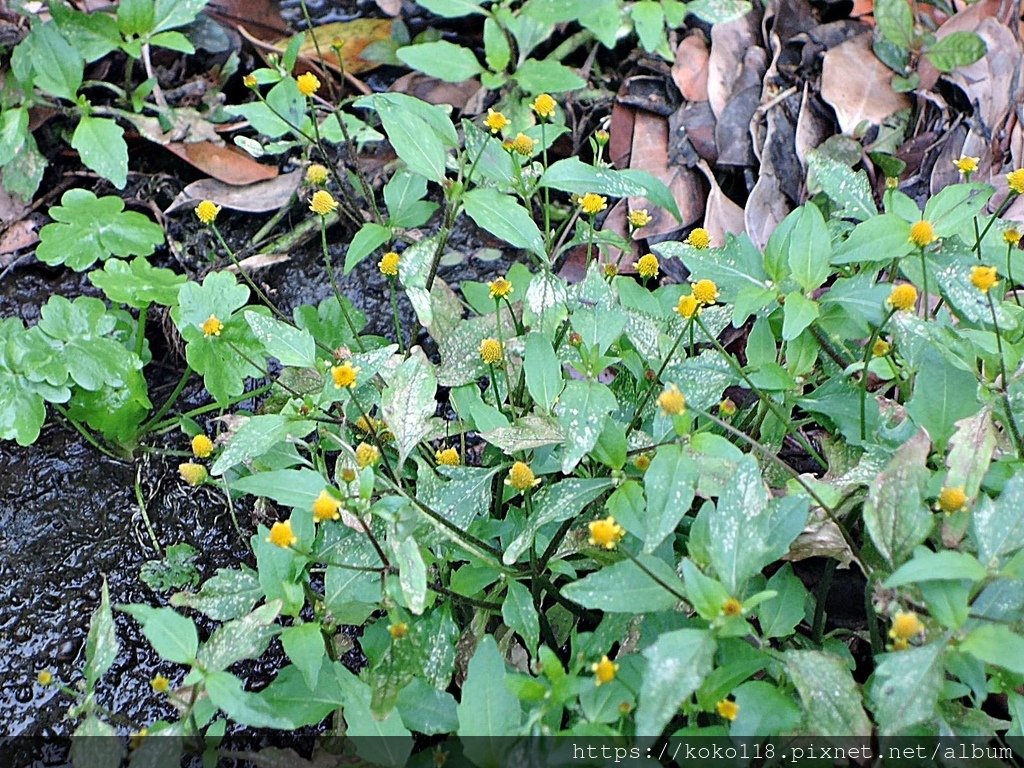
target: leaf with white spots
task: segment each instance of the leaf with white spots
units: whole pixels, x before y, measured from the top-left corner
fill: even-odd
[[[420,615],[424,611],[427,585],[426,568],[419,544],[411,534],[401,539],[396,529],[392,531],[388,538],[388,544],[392,552],[392,558],[399,571],[399,583],[408,609],[415,615]]]
[[[85,671],[87,690],[92,692],[98,682],[109,669],[115,660],[119,647],[114,628],[108,585],[105,578],[101,590],[101,601],[93,615],[86,642],[86,664]]]
[[[596,499],[612,486],[612,480],[605,478],[586,479],[572,478],[550,485],[544,485],[536,492],[533,502],[534,515],[527,521],[526,529],[507,546],[502,559],[506,565],[513,565],[523,553],[528,550],[541,527],[550,523],[561,522],[582,512],[588,504]]]
[[[994,501],[986,496],[974,510],[971,516],[971,530],[978,552],[978,558],[984,566],[998,567],[1005,557],[1024,547],[1024,516],[1021,512],[1024,508],[1024,475],[1019,473],[1006,483],[998,499]]]
[[[421,350],[417,348],[395,371],[382,395],[382,411],[385,422],[394,436],[399,451],[398,468],[400,469],[408,455],[430,430],[430,418],[434,415],[437,406],[435,398],[437,383],[433,368]]]
[[[944,484],[947,487],[962,487],[969,498],[975,498],[980,488],[981,482],[988,469],[997,444],[997,437],[992,418],[992,410],[987,406],[975,415],[956,421],[956,431],[950,439],[950,449],[946,459],[948,470]]]
[[[724,356],[716,350],[706,350],[695,357],[685,359],[681,362],[671,364],[666,368],[663,378],[666,383],[675,383],[686,397],[687,403],[693,407],[707,410],[718,404],[725,389],[736,381],[736,377]]]
[[[640,692],[636,718],[636,731],[638,736],[658,737],[677,712],[681,704],[689,698],[711,671],[716,647],[715,638],[709,630],[682,629],[661,635],[654,644],[645,649],[643,654],[647,661]]]
[[[562,459],[562,473],[567,474],[571,473],[578,463],[595,446],[603,428],[604,420],[618,405],[615,397],[607,386],[594,381],[584,381],[574,380],[568,382],[556,408],[556,413],[565,436],[566,444]]]
[[[855,172],[847,165],[818,150],[812,150],[807,154],[808,176],[807,182],[808,192],[813,195],[821,191],[836,205],[840,217],[863,221],[878,214],[865,170]]]
[[[533,277],[524,297],[524,322],[533,327],[540,329],[551,329],[567,315],[566,303],[568,295],[565,283],[550,272],[542,271]]]
[[[192,608],[215,620],[224,621],[237,618],[248,612],[263,595],[256,573],[243,565],[240,570],[232,569],[220,569],[215,576],[206,581],[198,593],[180,592],[173,595],[170,600],[171,606]]]
[[[705,278],[714,280],[722,293],[721,300],[725,302],[732,301],[743,288],[765,289],[768,276],[764,269],[763,256],[746,235],[734,236],[729,235],[725,247],[719,248],[696,249],[684,243],[671,241],[650,246],[657,256],[680,259],[691,272],[691,281]]]
[[[691,456],[685,453],[679,445],[666,445],[659,449],[644,476],[645,495],[648,500],[646,514],[644,518],[645,530],[636,532],[644,541],[644,552],[651,553],[669,536],[674,532],[680,521],[689,509],[693,501],[698,473],[697,467]]]
[[[681,601],[681,596],[685,594],[685,586],[673,567],[663,560],[653,556],[641,555],[636,559],[640,564],[627,559],[602,568],[577,581],[562,587],[562,596],[586,608],[612,613],[624,613],[633,614],[672,611]]]
[[[842,659],[833,655],[817,651],[806,650],[800,651],[791,650],[784,653],[786,669],[802,700],[805,716],[804,731],[819,737],[870,736],[872,728],[861,702],[861,693]]]
[[[547,418],[533,414],[528,414],[508,427],[500,427],[480,434],[488,442],[500,448],[505,453],[510,455],[520,451],[529,451],[543,446],[562,443],[565,437],[559,424]]]
[[[956,313],[965,319],[988,329],[992,329],[992,309],[989,304],[989,295],[977,289],[971,281],[972,264],[961,262],[951,264],[938,273],[938,279],[942,295]],[[997,298],[998,285],[990,291],[994,302],[995,315],[1001,332],[1011,331],[1017,328],[1017,319],[1005,310]]]
[[[272,640],[281,630],[274,623],[281,610],[282,604],[278,599],[264,605],[242,618],[224,624],[216,630],[199,651],[197,658],[203,669],[211,672],[225,669],[240,660],[258,658],[264,653]]]

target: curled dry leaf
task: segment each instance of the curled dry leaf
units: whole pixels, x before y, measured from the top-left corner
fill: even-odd
[[[215,179],[230,185],[246,185],[274,178],[279,174],[275,167],[262,164],[247,154],[235,147],[220,145],[207,141],[201,142],[173,142],[166,145],[167,149],[182,159]]]
[[[710,187],[705,208],[703,227],[708,230],[713,244],[724,243],[726,234],[739,234],[745,230],[744,210],[724,194],[707,163],[702,160],[697,163],[698,169],[702,172]]]
[[[396,80],[390,87],[390,91],[406,94],[435,105],[449,105],[460,112],[465,112],[467,104],[477,93],[481,87],[479,81],[472,79],[457,83],[451,83],[417,72],[410,72]]]
[[[827,518],[821,509],[814,509],[809,523],[791,545],[788,553],[781,559],[791,561],[797,561],[816,557],[838,559],[840,568],[847,568],[855,561],[860,565],[836,524]],[[814,478],[810,478],[811,482],[815,482]]]
[[[681,41],[676,50],[674,63],[671,71],[673,80],[686,101],[706,101],[708,97],[708,70],[709,52],[702,34],[698,32],[688,36]]]
[[[371,44],[389,40],[392,35],[392,21],[388,19],[358,19],[345,22],[335,22],[315,27],[311,32],[306,33],[299,51],[299,58],[314,62],[322,61],[324,65],[338,72],[343,72],[353,75],[372,70],[380,66],[380,62],[372,61],[362,58],[361,54]],[[274,47],[283,53],[291,38],[285,38],[275,42]],[[338,49],[340,49],[340,65],[339,67]],[[321,56],[317,56],[318,46]]]
[[[906,94],[896,93],[891,86],[892,72],[876,57],[871,48],[871,34],[864,34],[851,39],[825,52],[821,82],[821,94],[825,101],[835,110],[841,130],[845,133],[851,133],[863,120],[877,126],[890,114],[910,106],[910,101]]]
[[[711,48],[708,61],[707,98],[716,117],[720,116],[735,90],[735,85],[742,72],[746,53],[758,44],[758,28],[755,14],[747,14],[741,18],[725,23],[713,25],[711,32]]]
[[[186,186],[164,213],[168,214],[184,207],[190,207],[199,201],[208,199],[228,209],[253,213],[260,213],[277,210],[286,205],[302,183],[302,172],[294,171],[269,180],[258,182],[245,186],[234,186],[212,179],[203,179]]]
[[[260,39],[265,40],[276,40],[289,32],[288,27],[281,16],[275,0],[211,0],[205,10],[207,14],[225,26],[236,29],[241,26]]]

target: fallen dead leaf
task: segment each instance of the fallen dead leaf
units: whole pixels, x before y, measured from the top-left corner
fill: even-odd
[[[711,47],[708,61],[707,98],[716,117],[720,116],[735,90],[735,85],[743,70],[744,56],[748,50],[758,45],[758,29],[754,14],[747,14],[743,17],[729,22],[712,25],[711,33]]]
[[[891,86],[892,72],[876,57],[871,49],[871,34],[864,34],[851,39],[825,52],[821,81],[821,93],[824,100],[835,110],[841,130],[845,133],[851,133],[863,120],[877,126],[892,113],[910,106],[910,100],[906,94],[895,93]]]
[[[12,254],[35,245],[39,239],[36,224],[32,219],[28,218],[15,222],[0,234],[0,255]]]
[[[725,234],[741,234],[745,229],[744,210],[724,194],[708,164],[702,160],[697,163],[698,169],[702,172],[710,187],[705,208],[703,226],[709,233],[713,244],[725,243]]]
[[[439,105],[450,105],[460,112],[464,112],[467,104],[477,93],[481,87],[479,81],[473,79],[457,83],[451,83],[417,72],[410,72],[396,80],[391,86],[389,90],[410,95],[432,104]]]
[[[376,3],[382,12],[391,17],[396,17],[400,15],[402,6],[401,0],[376,0]]]
[[[392,21],[388,19],[358,19],[345,22],[335,22],[315,27],[312,31],[306,33],[299,51],[299,57],[314,62],[321,62],[321,56],[317,56],[317,46],[319,46],[323,64],[338,72],[345,72],[353,75],[372,70],[380,66],[380,62],[366,60],[361,57],[362,50],[373,43],[389,40],[392,35]],[[287,48],[290,38],[284,38],[273,44],[281,53]],[[341,62],[343,66],[339,66],[337,50],[340,46]]]
[[[676,50],[674,63],[671,70],[673,80],[685,99],[689,101],[706,101],[708,97],[708,69],[709,53],[702,33],[698,32],[686,37],[681,41]]]
[[[275,0],[211,0],[204,11],[223,25],[236,29],[241,25],[261,40],[277,40],[289,33],[289,28],[281,16]]]
[[[235,186],[246,185],[274,178],[279,174],[277,168],[260,163],[246,153],[235,147],[219,145],[206,141],[201,142],[174,142],[166,145],[167,149],[193,166],[219,181]]]
[[[224,267],[225,271],[237,273],[240,268],[248,272],[252,272],[267,268],[290,260],[290,255],[286,253],[261,253],[243,259],[236,264],[231,264]]]
[[[208,199],[228,209],[253,213],[259,213],[278,210],[288,202],[300,186],[303,176],[302,171],[293,171],[270,180],[258,182],[245,186],[234,186],[212,179],[202,179],[186,186],[164,213],[169,214],[179,209],[189,207],[201,200]]]
[[[794,562],[814,557],[838,559],[840,568],[848,568],[853,561],[859,564],[836,523],[826,518],[822,510],[816,508],[812,513],[812,519],[791,545],[788,552],[782,559]]]
[[[827,109],[821,104],[817,96],[811,94],[809,82],[805,84],[797,120],[794,143],[796,153],[801,165],[805,172],[807,167],[807,153],[819,145],[832,134],[834,124],[830,116],[826,115]]]
[[[610,135],[608,147],[609,158],[613,166],[620,169],[629,167],[631,147],[632,147],[635,110],[617,102],[613,106],[608,130]]]

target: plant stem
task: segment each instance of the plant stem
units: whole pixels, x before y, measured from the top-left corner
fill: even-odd
[[[399,345],[401,353],[405,356],[406,350],[404,335],[402,332],[399,314],[396,288],[393,278],[389,278],[389,289],[393,318],[396,335],[396,339]]]
[[[639,424],[642,419],[644,410],[652,395],[655,387],[660,380],[662,375],[667,367],[683,339],[686,335],[688,330],[692,332],[693,322],[694,318],[690,317],[687,322],[676,339],[672,347],[659,368],[654,377],[648,384],[632,420],[627,427],[626,432],[627,437]]]
[[[141,475],[142,469],[141,466],[137,469],[136,481],[134,487],[135,494],[140,513],[152,543],[158,555],[163,556],[163,550],[154,530],[148,514],[146,503],[142,493],[141,484]]]
[[[327,273],[341,312],[352,334],[354,344],[361,353],[365,350],[356,328],[345,306],[340,288],[337,282],[327,241],[327,230],[325,218],[320,216],[321,245]]]
[[[141,425],[140,430],[140,434],[144,434],[150,430],[173,406],[183,391],[192,373],[192,369],[186,365],[181,377],[168,397],[156,413]]]
[[[866,408],[869,358],[873,353],[874,346],[879,337],[882,330],[892,316],[893,312],[891,309],[881,323],[873,332],[865,346],[862,360],[863,366],[861,373],[860,404],[860,436],[861,440],[866,440]]]
[[[70,423],[73,428],[94,448],[107,457],[116,461],[122,461],[122,459],[105,448],[90,432],[85,426],[75,419],[70,416],[68,411],[62,404],[52,403],[54,409]]]
[[[1001,395],[1006,412],[1007,424],[1015,448],[1019,458],[1024,459],[1024,444],[1017,426],[1008,393],[1009,380],[1006,367],[1001,335],[996,312],[994,300],[989,290],[986,295],[994,328],[1002,384],[1001,389]]]
[[[815,612],[813,620],[812,637],[815,644],[820,646],[822,641],[826,614],[825,609],[825,602],[830,591],[837,564],[837,560],[829,558],[826,562],[816,590]]]
[[[234,397],[222,404],[216,402],[201,406],[162,422],[151,427],[151,431],[158,433],[177,425],[181,419],[189,418],[213,411],[222,409],[246,400],[254,399],[271,390],[274,385],[273,381],[262,386]]]
[[[657,584],[677,599],[684,602],[687,600],[686,596],[678,591],[655,574],[634,555],[623,547],[620,551],[630,560],[643,572]]]
[[[243,280],[272,311],[277,316],[290,323],[290,319],[276,306],[262,289],[241,265],[235,253],[227,244],[215,222],[211,222],[209,226],[218,242],[238,271]]]

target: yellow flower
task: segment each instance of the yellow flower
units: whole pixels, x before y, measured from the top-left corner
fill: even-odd
[[[536,478],[531,468],[525,463],[521,461],[516,461],[512,466],[504,483],[518,491],[524,491],[534,487],[542,481],[538,478]]]
[[[214,336],[219,336],[224,326],[222,322],[213,313],[200,325],[205,337]]]
[[[722,603],[721,610],[722,614],[727,617],[733,617],[741,615],[743,611],[742,603],[734,597],[729,597]]]
[[[346,467],[341,470],[341,478],[343,482],[347,483],[351,483],[355,481],[357,477],[356,471],[350,467]]]
[[[53,680],[53,676],[51,672],[46,669],[42,669],[37,674],[37,682],[41,685],[46,686],[51,684]]]
[[[646,209],[637,209],[629,213],[627,218],[630,226],[635,229],[641,228],[649,224],[653,218]]]
[[[900,638],[895,640],[892,644],[892,649],[896,651],[901,651],[909,649],[909,642],[905,639]]]
[[[896,190],[899,185],[899,178],[892,176],[887,176],[885,179],[885,186],[887,190]]]
[[[266,541],[282,548],[289,548],[293,546],[298,542],[298,538],[293,532],[290,521],[277,521],[272,526]]]
[[[686,406],[686,398],[675,384],[669,384],[657,398],[657,404],[665,414],[676,416],[684,413]]]
[[[648,253],[640,258],[634,265],[637,270],[639,275],[643,278],[657,277],[659,273],[660,265],[657,257],[653,254]]]
[[[590,668],[595,677],[595,685],[601,685],[610,682],[614,680],[619,669],[619,664],[611,661],[607,655],[603,655],[600,661],[593,663]]]
[[[314,520],[317,522],[340,519],[340,515],[341,501],[336,498],[325,488],[312,503],[312,509]]]
[[[924,631],[924,627],[915,612],[901,612],[897,613],[893,619],[893,623],[889,633],[889,637],[896,640],[908,640],[920,634]]]
[[[534,153],[535,143],[531,138],[522,133],[518,133],[509,143],[509,148],[513,151],[523,156],[528,157]]]
[[[624,528],[620,525],[616,523],[614,517],[610,516],[606,518],[593,521],[588,524],[590,536],[587,542],[592,546],[602,547],[609,550],[614,549],[624,536],[625,532]]]
[[[701,305],[709,305],[713,304],[717,301],[719,294],[717,286],[711,279],[703,279],[697,281],[692,287],[692,294]]]
[[[353,422],[353,426],[365,434],[374,433],[380,434],[384,430],[385,426],[382,420],[361,415]]]
[[[310,97],[314,95],[319,89],[321,84],[317,76],[310,72],[298,76],[297,81],[298,89],[303,96]]]
[[[651,463],[651,460],[649,456],[645,454],[639,454],[633,461],[634,467],[641,472],[645,472],[649,467]]]
[[[327,190],[318,190],[313,195],[310,200],[309,208],[312,212],[322,216],[326,216],[336,210],[339,204]]]
[[[739,706],[735,701],[728,699],[723,699],[715,704],[716,711],[721,717],[731,722],[735,720],[739,712]]]
[[[911,226],[909,240],[915,245],[922,248],[933,242],[936,239],[933,226],[929,221],[923,219],[916,222]]]
[[[513,285],[506,277],[501,276],[488,283],[490,297],[497,299],[503,298],[509,295],[513,290]]]
[[[398,623],[392,624],[388,627],[388,631],[391,637],[396,640],[403,638],[408,634],[408,625],[404,622],[396,622]]]
[[[938,499],[939,508],[947,514],[951,514],[963,509],[967,503],[968,499],[963,487],[943,487],[940,492]]]
[[[151,679],[150,684],[153,691],[157,693],[166,693],[170,687],[170,682],[168,678],[162,674],[158,674]]]
[[[610,278],[615,277],[618,273],[618,268],[616,264],[612,262],[607,262],[604,266],[604,272],[605,276]]]
[[[730,398],[724,398],[719,404],[719,414],[729,419],[737,413],[737,404]]]
[[[208,225],[214,222],[222,208],[210,200],[204,199],[195,207],[195,214],[202,224]]]
[[[998,281],[998,273],[996,268],[991,266],[974,266],[971,272],[971,282],[980,292],[987,293]]]
[[[888,354],[891,349],[891,346],[889,342],[883,339],[877,339],[874,343],[872,349],[873,356],[878,357],[882,357]]]
[[[460,456],[458,450],[449,446],[448,448],[440,449],[435,452],[435,459],[439,465],[450,466],[458,466],[461,462]]]
[[[317,186],[321,186],[327,182],[329,175],[329,170],[323,165],[318,163],[314,163],[307,168],[305,176],[307,183]]]
[[[692,317],[700,310],[700,304],[692,293],[680,296],[676,309],[677,313],[687,320]]]
[[[393,277],[398,275],[400,259],[399,254],[393,251],[389,251],[383,255],[378,264],[380,272],[386,276]]]
[[[131,750],[137,750],[142,745],[143,741],[148,735],[148,728],[144,727],[138,731],[132,732],[129,737],[129,746]]]
[[[184,482],[191,486],[197,486],[203,483],[207,477],[207,471],[205,467],[199,464],[192,462],[187,462],[179,465],[178,469],[180,476]]]
[[[206,459],[213,453],[214,447],[214,443],[210,438],[203,434],[196,434],[191,441],[191,448],[194,455],[198,458]]]
[[[247,88],[254,89],[258,87],[258,83],[257,79],[254,74],[249,73],[243,77],[243,85]]]
[[[357,464],[361,469],[376,464],[380,456],[379,450],[375,446],[362,442],[355,448],[355,456]]]
[[[593,193],[585,193],[579,200],[579,205],[583,212],[590,215],[594,215],[607,209],[607,199],[603,196]]]
[[[710,244],[710,235],[708,231],[702,227],[698,227],[691,231],[687,237],[685,242],[692,247],[699,249],[706,249]]]
[[[531,105],[531,109],[540,117],[545,119],[550,118],[554,115],[556,108],[556,102],[548,93],[542,93],[536,97]]]
[[[492,134],[496,134],[505,128],[510,123],[503,113],[496,111],[492,109],[488,109],[488,113],[484,121],[485,126],[490,130]]]
[[[911,309],[916,305],[917,299],[917,289],[911,284],[906,283],[893,286],[889,296],[887,302],[894,310],[907,310]]]
[[[962,174],[966,175],[977,171],[981,158],[968,156],[961,156],[958,160],[954,160],[953,162],[955,166]]]
[[[503,354],[502,342],[494,338],[485,338],[480,344],[479,351],[480,356],[485,363],[491,365],[501,362]]]
[[[1011,246],[1016,247],[1018,246],[1021,240],[1021,232],[1013,227],[1003,232],[1003,238],[1006,243]]]
[[[331,375],[336,389],[345,388],[352,388],[356,387],[358,375],[360,368],[353,366],[350,362],[346,361],[340,365],[331,367]]]
[[[1017,194],[1024,194],[1024,168],[1020,168],[1006,174],[1007,183],[1011,191]]]

